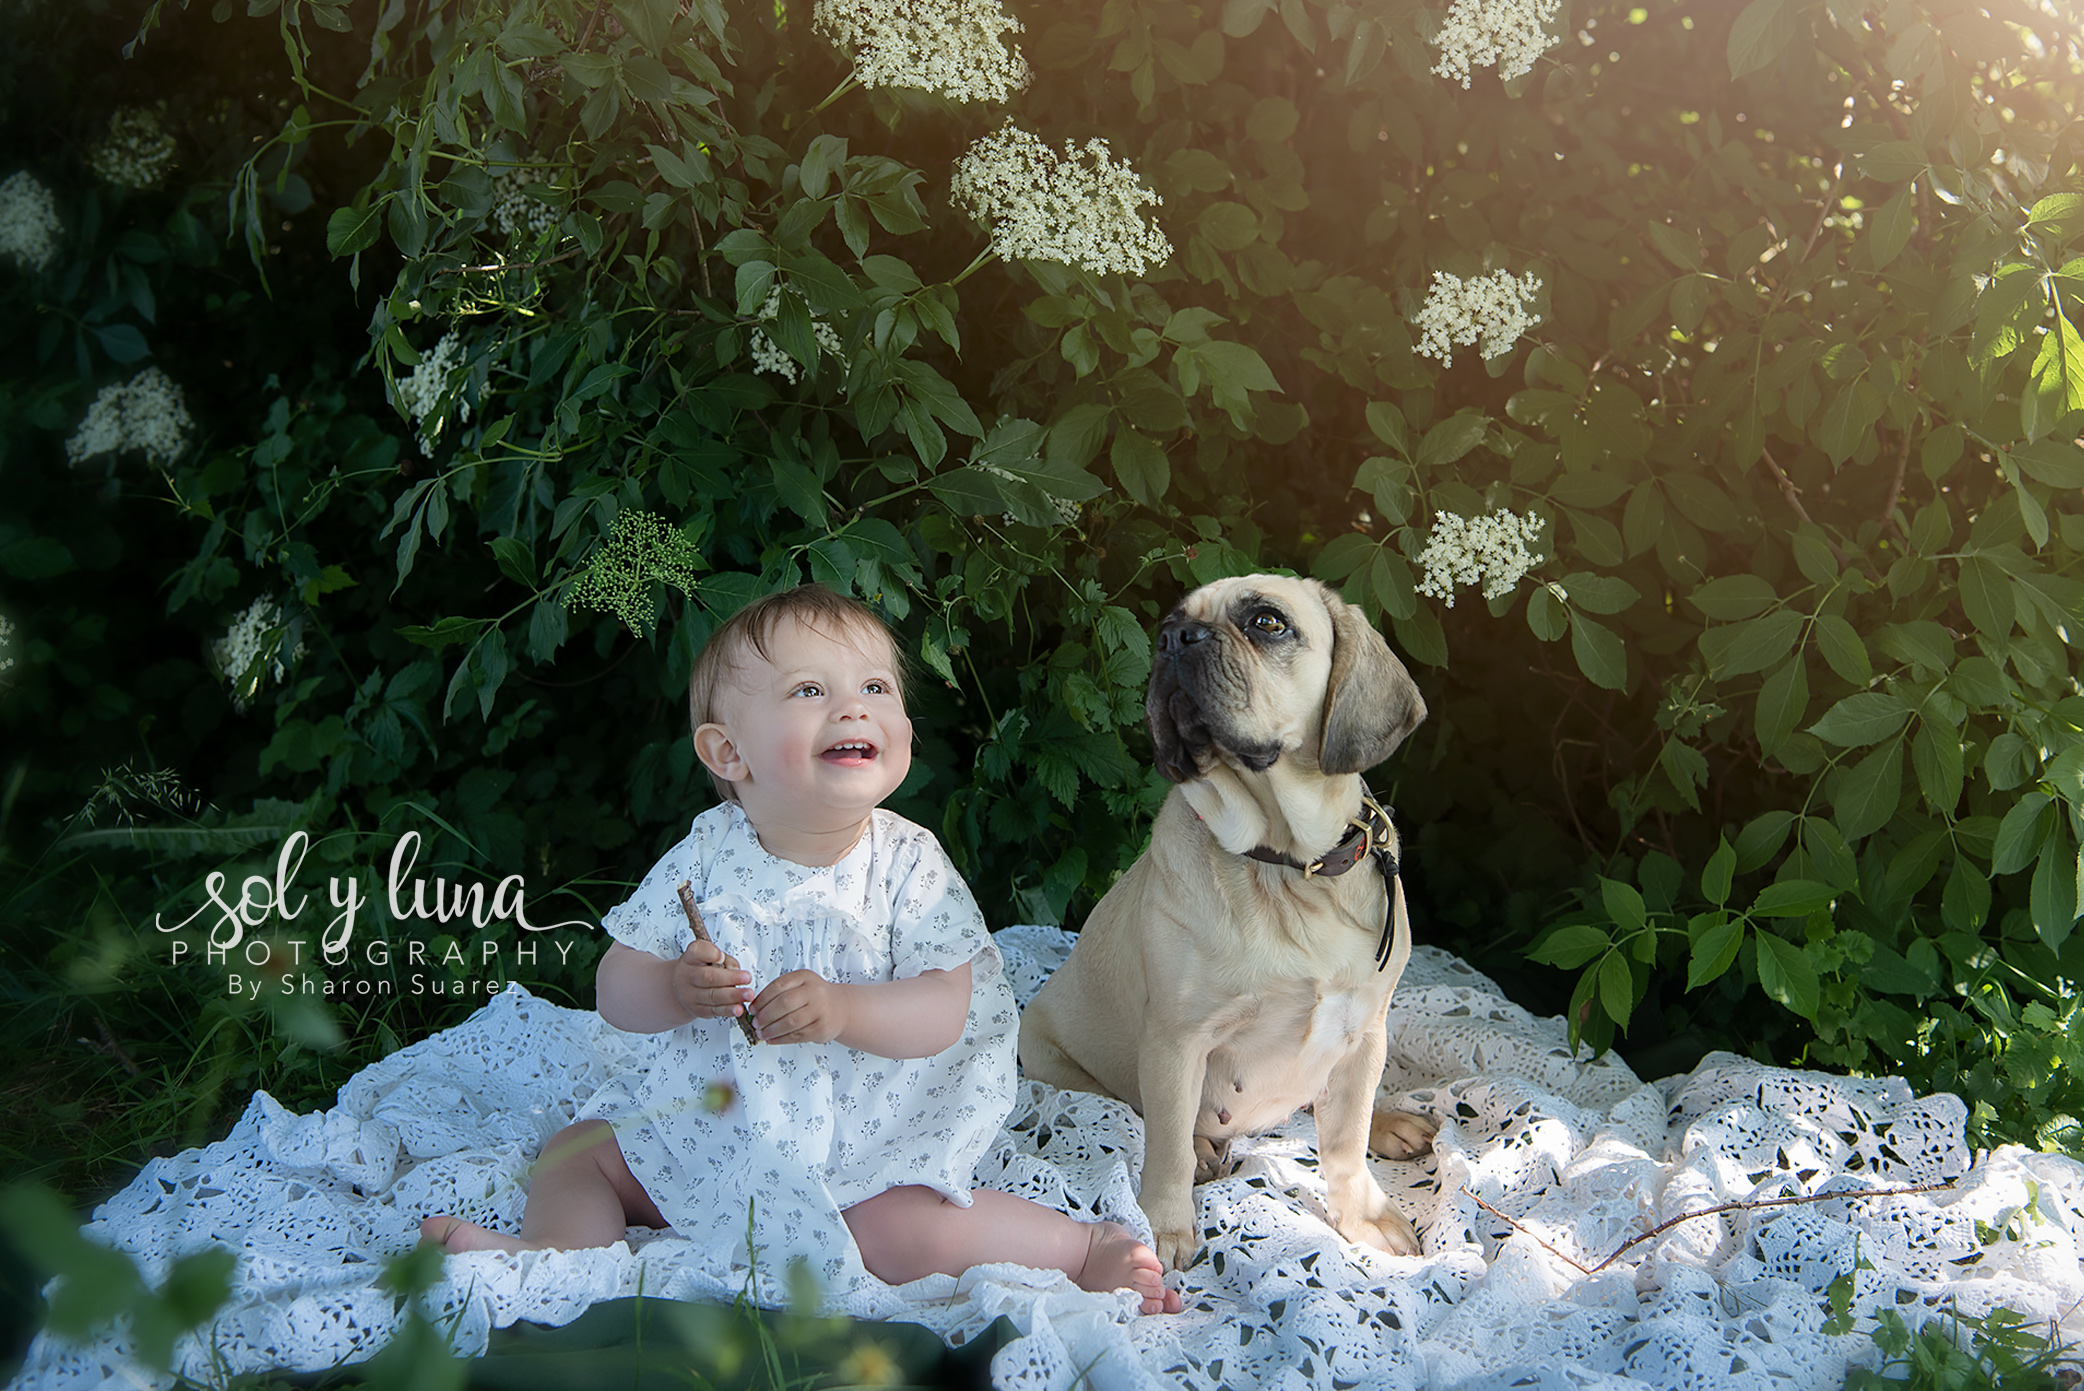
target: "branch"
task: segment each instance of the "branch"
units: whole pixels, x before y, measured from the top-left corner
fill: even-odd
[[[1911,446],[1913,432],[1907,426],[1902,432],[1902,438],[1894,468],[1893,476],[1888,495],[1877,516],[1877,520],[1888,526],[1907,543],[1909,539],[1894,516],[1899,499]]]
[[[1800,500],[1800,492],[1766,449],[1761,448],[1760,456],[1778,485],[1786,501],[1803,522],[1813,524],[1813,520],[1809,515]]]
[[[1472,1191],[1464,1188],[1464,1195],[1483,1209],[1506,1223],[1587,1276],[1595,1275],[1634,1247],[1690,1220],[1736,1210],[1748,1211],[1832,1201],[1876,1199],[1953,1190],[1956,1180],[1938,1183],[1864,1192],[1817,1194],[1762,1200],[1736,1201],[1685,1213],[1669,1219],[1630,1239],[1594,1266],[1587,1267],[1539,1237],[1519,1222],[1503,1213]]]

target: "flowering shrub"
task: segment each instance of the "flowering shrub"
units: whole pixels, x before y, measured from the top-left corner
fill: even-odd
[[[65,444],[66,456],[74,466],[92,459],[135,451],[143,453],[148,462],[163,467],[177,459],[185,447],[194,424],[181,389],[159,367],[148,367],[123,383],[110,384],[99,391],[76,430]]]
[[[710,0],[254,5],[151,8],[133,79],[101,81],[71,143],[46,139],[40,54],[76,42],[65,6],[0,10],[12,177],[0,187],[0,433],[14,490],[0,561],[26,595],[3,712],[20,744],[168,760],[232,811],[372,836],[422,807],[453,828],[430,853],[601,900],[704,796],[674,703],[713,624],[758,592],[812,577],[876,605],[918,663],[922,754],[895,807],[938,831],[997,920],[1078,919],[1134,855],[1166,786],[1150,770],[1141,710],[1153,622],[1192,584],[1263,567],[1314,573],[1378,619],[1413,665],[1434,715],[1378,779],[1409,831],[1408,883],[1422,935],[1479,955],[1520,995],[1663,1073],[1711,1046],[1973,1079],[2003,1134],[2031,1135],[2076,1076],[2060,1049],[2045,1088],[1993,1059],[1985,1010],[2066,1020],[2077,974],[2084,714],[2072,644],[2084,621],[2084,188],[2078,180],[2079,35],[2031,5],[2000,22],[1914,0],[1881,11],[1803,0],[1655,11],[1631,4],[1275,5],[728,7]],[[107,187],[87,154],[116,111],[160,101],[180,161],[156,190]],[[112,406],[149,366],[178,383],[193,424],[141,439]],[[298,658],[209,658],[259,593]],[[33,762],[13,826],[60,822],[84,791]],[[60,462],[126,448],[160,466],[86,479]],[[223,47],[266,101],[211,87]],[[923,35],[883,52],[873,19],[903,13]]]
[[[915,87],[959,101],[1005,102],[1027,87],[1032,74],[1019,49],[1003,36],[1022,32],[1020,22],[1006,13],[999,0],[817,0],[814,22],[819,31],[854,55],[854,76],[866,87]]]

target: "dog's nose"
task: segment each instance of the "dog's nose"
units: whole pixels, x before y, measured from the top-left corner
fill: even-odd
[[[1213,635],[1213,630],[1208,624],[1188,619],[1173,619],[1167,621],[1160,627],[1159,644],[1161,654],[1176,655],[1182,648],[1205,641]]]

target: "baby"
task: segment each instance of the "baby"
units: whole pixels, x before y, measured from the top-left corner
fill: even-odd
[[[1081,1221],[1012,1194],[969,1186],[973,1168],[1012,1109],[1017,1018],[997,953],[969,892],[931,833],[879,807],[907,776],[912,741],[893,638],[868,608],[815,585],[757,599],[723,624],[700,653],[689,684],[695,750],[723,797],[602,922],[615,938],[597,972],[598,1011],[613,1026],[657,1039],[647,1072],[610,1081],[545,1148],[534,1169],[518,1239],[448,1214],[424,1220],[421,1235],[451,1251],[609,1246],[631,1225],[672,1227],[724,1265],[748,1260],[748,1214],[762,1256],[801,1256],[832,1282],[859,1266],[892,1285],[995,1261],[1062,1270],[1086,1290],[1131,1289],[1147,1314],[1181,1309],[1154,1253],[1118,1223]],[[695,938],[676,890],[690,880],[713,942]],[[748,1042],[736,1017],[749,1014],[760,1043]]]

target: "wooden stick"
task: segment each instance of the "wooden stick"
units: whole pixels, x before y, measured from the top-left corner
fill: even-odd
[[[690,881],[683,880],[678,889],[678,896],[694,936],[698,940],[715,945],[714,940],[707,930],[693,896]],[[733,1016],[749,1044],[758,1045],[759,1039],[749,1013],[741,1013]],[[723,961],[733,965],[737,964],[726,954]]]
[[[1539,1237],[1519,1222],[1495,1208],[1474,1192],[1465,1188],[1462,1193],[1481,1208],[1532,1239],[1551,1253],[1588,1276],[1598,1273],[1632,1248],[1686,1221],[1730,1211],[1762,1209],[1843,1200],[1877,1199],[1953,1189],[1955,1180],[1940,1183],[1864,1192],[1842,1192],[1770,1199],[1732,1202],[1684,1213],[1663,1222],[1626,1242],[1594,1266],[1587,1267]]]

